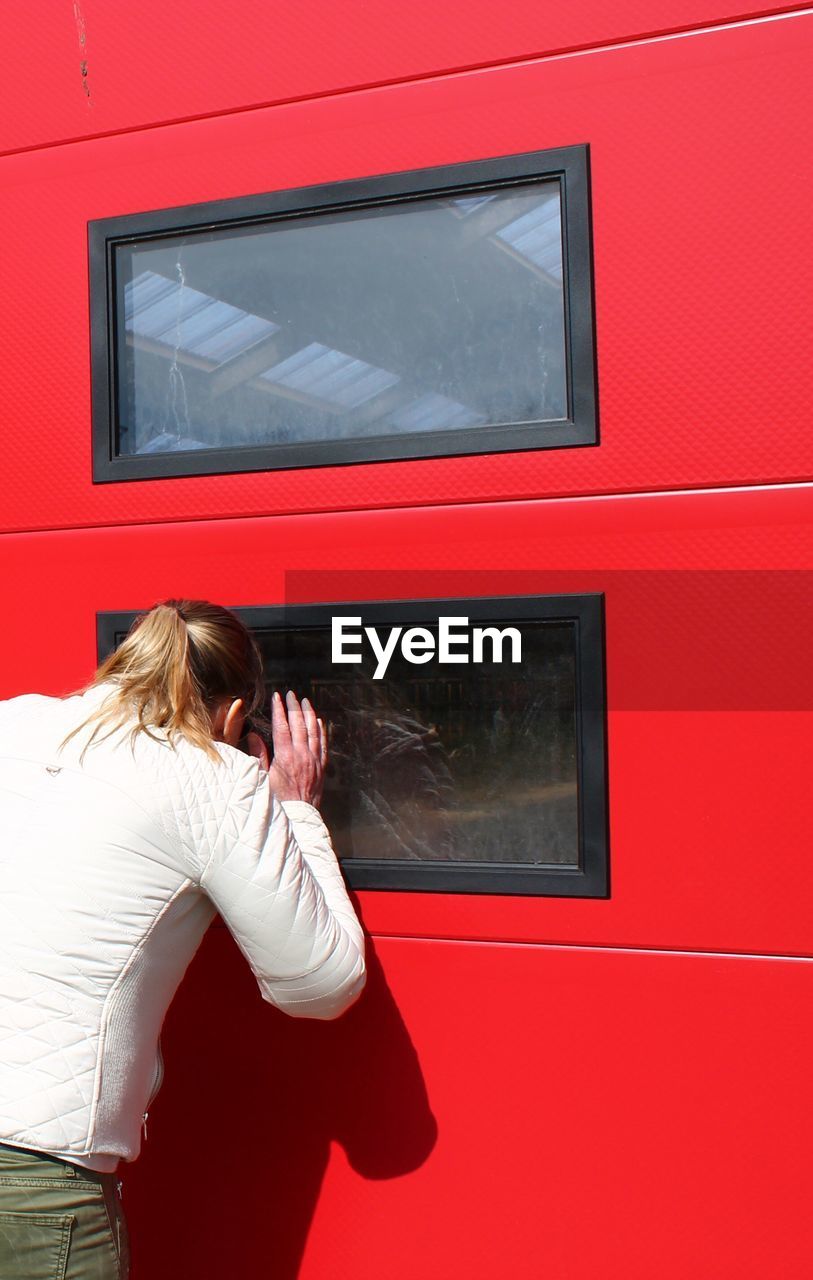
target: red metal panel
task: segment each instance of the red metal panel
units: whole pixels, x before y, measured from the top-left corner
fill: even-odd
[[[379,10],[358,0],[337,4],[327,0],[301,0],[295,5],[270,5],[261,0],[243,0],[235,11],[178,0],[170,6],[146,1],[136,6],[81,0],[55,8],[51,0],[30,0],[7,16],[7,43],[11,69],[0,87],[1,151],[6,151],[260,105],[566,49],[791,8],[788,4],[750,6],[734,0],[577,0],[566,6],[537,6],[525,0],[498,11],[484,0],[450,0],[441,8],[423,9],[398,0]]]
[[[86,680],[93,668],[95,610],[142,608],[167,595],[203,595],[232,605],[274,603],[293,598],[375,598],[507,594],[590,589],[606,592],[610,825],[612,896],[608,901],[368,892],[362,895],[365,923],[375,933],[811,954],[813,820],[807,779],[813,698],[808,638],[813,626],[813,486],[771,489],[586,499],[118,528],[6,536],[0,540],[8,608],[2,638],[2,697],[31,688],[60,694]]]
[[[146,1152],[126,1178],[124,1195],[134,1237],[136,1274],[156,1280],[273,1274],[281,1280],[321,1280],[325,1278],[515,1280],[682,1280],[695,1275],[754,1280],[807,1280],[813,1268],[811,1149],[813,1125],[809,1093],[813,967],[808,961],[378,940],[369,988],[356,1007],[334,1024],[294,1023],[263,1005],[243,959],[222,930],[213,930],[172,1011],[166,1033],[167,1081],[152,1114]]]
[[[155,13],[83,0],[56,18],[40,0],[15,15],[16,48],[37,53],[0,87],[1,149],[45,148],[1,160],[6,418],[0,529],[67,529],[0,537],[7,610],[0,638],[0,697],[34,688],[62,694],[87,678],[95,662],[95,610],[140,607],[182,592],[242,605],[300,598],[604,590],[607,600],[612,898],[606,901],[363,893],[364,922],[377,938],[368,995],[338,1024],[297,1024],[263,1006],[248,970],[222,928],[212,930],[167,1025],[168,1082],[154,1110],[147,1154],[126,1178],[138,1276],[353,1277],[680,1280],[691,1274],[805,1280],[811,1271],[808,1073],[811,963],[809,922],[813,896],[808,788],[813,487],[525,502],[500,500],[812,478],[809,266],[797,252],[806,241],[809,23],[807,17],[377,89],[369,86],[738,16],[735,7],[694,0],[588,0],[562,7],[514,5],[495,22],[483,0],[454,0],[425,20],[410,7],[241,4],[237,18],[181,2]],[[579,142],[592,145],[602,445],[598,448],[95,487],[91,486],[85,240],[87,218]],[[677,954],[673,951],[787,952],[787,957]],[[126,131],[182,117],[209,117],[144,133]],[[243,110],[357,87],[351,95]]]
[[[807,242],[813,166],[802,162],[807,153],[811,19],[796,17],[732,30],[244,113],[2,159],[0,233],[6,256],[2,333],[6,423],[0,528],[12,529],[500,499],[543,495],[759,482],[813,477],[813,437],[809,429],[813,368],[809,360],[811,263],[798,249]],[[99,486],[91,486],[86,258],[86,219],[155,207],[587,141],[592,148],[601,432],[599,447]]]

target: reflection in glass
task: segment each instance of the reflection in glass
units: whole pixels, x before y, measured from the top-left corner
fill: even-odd
[[[522,663],[410,664],[397,649],[382,680],[371,679],[376,660],[365,646],[359,666],[332,664],[330,627],[263,629],[255,632],[264,656],[269,690],[293,688],[299,697],[308,696],[330,727],[331,756],[322,809],[339,855],[348,858],[490,863],[578,865],[575,662],[576,627],[572,622],[509,621],[522,632]],[[437,636],[437,625],[424,624]]]
[[[116,279],[122,283],[118,328],[119,455],[333,440],[564,419],[567,413],[560,185],[557,180],[528,182],[482,194],[424,198],[155,239],[116,248]]]

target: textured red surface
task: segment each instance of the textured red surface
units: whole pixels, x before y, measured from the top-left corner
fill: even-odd
[[[246,0],[233,8],[176,0],[170,5],[144,0],[136,6],[93,0],[75,0],[56,9],[51,0],[30,0],[5,14],[4,28],[8,70],[0,85],[0,152],[248,107],[548,52],[797,7],[716,0],[575,0],[566,6],[535,5],[526,0],[496,10],[484,0],[447,0],[443,7],[427,7],[391,0],[383,11],[360,0],[299,0],[294,6]]]
[[[610,832],[612,895],[608,901],[371,892],[361,895],[365,924],[372,933],[811,954],[813,816],[807,780],[813,697],[808,674],[813,558],[813,487],[588,499],[145,526],[5,536],[0,542],[7,595],[16,602],[4,625],[1,697],[32,688],[62,694],[88,678],[95,664],[95,610],[140,609],[168,595],[205,595],[232,605],[274,603],[309,595],[313,599],[488,595],[588,589],[606,591]],[[51,627],[31,627],[31,619],[51,616]]]
[[[151,1118],[148,1148],[126,1179],[124,1194],[135,1242],[135,1279],[170,1280],[183,1276],[324,1280],[358,1277],[394,1280],[540,1280],[809,1279],[813,1266],[810,1213],[813,1113],[808,1103],[813,969],[811,962],[620,951],[380,940],[368,990],[359,1005],[334,1025],[293,1023],[264,1006],[243,961],[223,930],[214,930],[182,990],[166,1031],[167,1081]]]
[[[501,499],[530,496],[760,482],[813,477],[811,326],[811,259],[799,248],[807,243],[813,167],[799,161],[808,151],[809,67],[813,20],[794,18],[571,58],[393,87],[101,139],[0,159],[0,232],[5,254],[0,339],[4,345],[5,481],[0,499],[0,528],[12,529]],[[592,159],[601,445],[595,447],[96,486],[91,485],[86,223],[93,218],[214,198],[588,141]]]

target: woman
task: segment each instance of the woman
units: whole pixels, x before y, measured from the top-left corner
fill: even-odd
[[[275,693],[272,705],[273,764],[258,733],[246,731],[266,699],[262,662],[255,641],[233,613],[207,602],[168,600],[141,617],[84,690],[63,699],[28,694],[0,703],[0,1280],[123,1280],[128,1272],[126,1232],[115,1173],[119,1161],[137,1158],[148,1109],[163,1077],[158,1038],[167,1007],[213,916],[219,912],[252,968],[264,999],[294,1016],[334,1019],[356,1000],[365,982],[364,941],[318,809],[327,750],[325,727],[307,701]]]

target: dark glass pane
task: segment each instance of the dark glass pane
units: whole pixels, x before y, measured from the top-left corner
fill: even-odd
[[[560,186],[558,180],[532,181],[478,195],[422,198],[340,212],[294,217],[248,227],[161,237],[115,249],[118,308],[118,456],[360,438],[565,419],[567,404]]]
[[[339,854],[347,858],[578,866],[578,812],[576,748],[576,627],[572,622],[500,621],[493,625],[517,627],[522,637],[522,663],[491,661],[454,666],[436,662],[414,666],[396,649],[383,679],[373,679],[376,660],[365,644],[361,665],[338,666],[332,660],[330,627],[263,629],[255,632],[264,656],[269,689],[294,689],[299,697],[307,695],[330,726],[331,756],[322,810]],[[437,637],[437,625],[427,622],[425,629]]]

